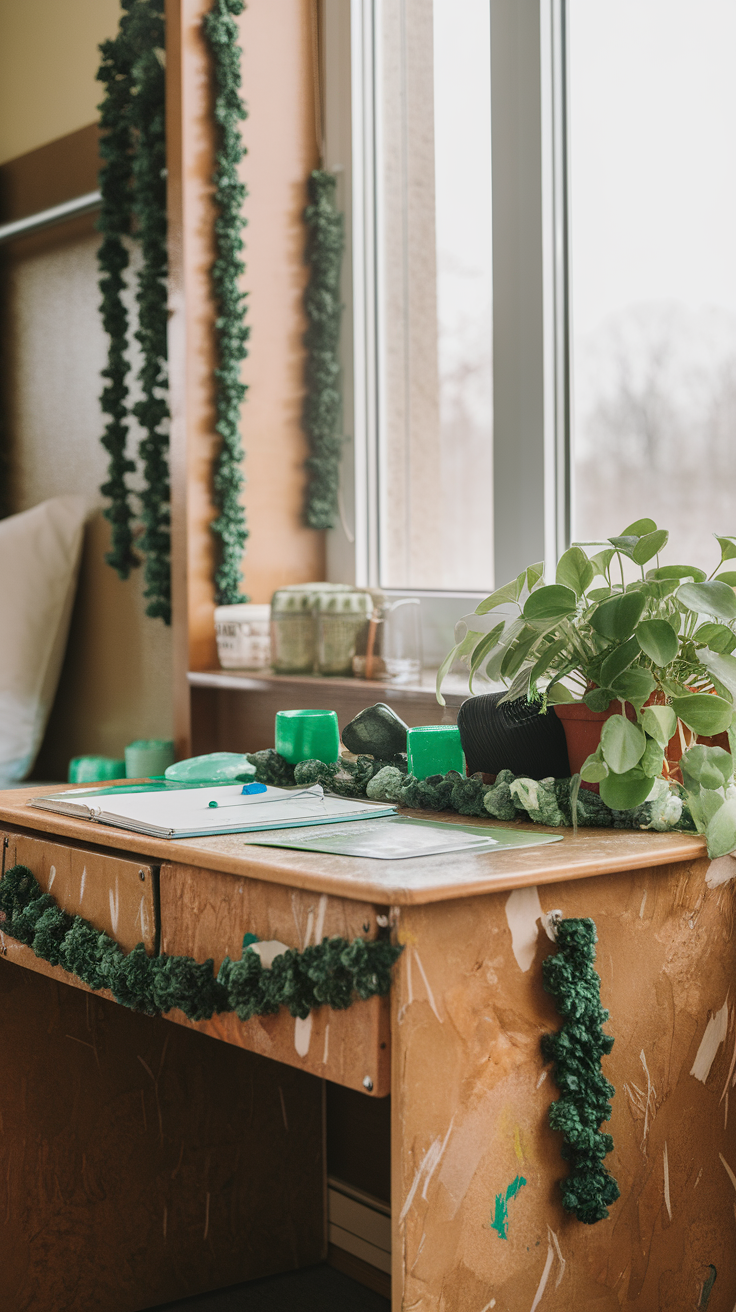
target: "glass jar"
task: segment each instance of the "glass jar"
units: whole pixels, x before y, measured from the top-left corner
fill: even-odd
[[[323,676],[348,677],[353,676],[353,662],[359,635],[365,631],[373,609],[373,601],[370,593],[356,590],[338,593],[315,592],[314,608],[317,660],[317,672]]]
[[[351,676],[358,634],[366,628],[373,606],[371,595],[346,584],[313,583],[287,586],[274,593],[271,605],[272,666],[276,674],[318,674],[328,676]]]

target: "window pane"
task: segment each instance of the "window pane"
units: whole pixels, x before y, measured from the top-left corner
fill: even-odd
[[[731,0],[570,0],[570,88],[576,515],[575,536],[595,539],[617,532],[638,517],[649,515],[672,533],[668,559],[714,568],[718,551],[709,534],[736,532],[736,171],[732,160],[736,133],[736,4]]]
[[[488,589],[493,581],[491,331],[492,309],[490,42],[488,0],[433,0],[384,0],[381,43],[381,127],[378,171],[381,317],[380,568],[384,587],[444,589]]]

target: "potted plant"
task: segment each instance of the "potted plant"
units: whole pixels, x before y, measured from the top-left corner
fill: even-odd
[[[448,654],[437,675],[437,697],[444,704],[440,687],[453,662],[460,657],[469,663],[471,693],[479,672],[507,687],[502,702],[520,699],[537,704],[542,715],[552,708],[564,721],[572,772],[588,783],[598,784],[602,800],[615,811],[639,807],[661,777],[680,787],[675,768],[681,756],[681,775],[695,826],[707,835],[711,855],[736,848],[736,802],[730,746],[736,689],[736,575],[726,564],[736,558],[736,536],[716,536],[721,558],[710,576],[693,565],[662,565],[659,558],[670,536],[650,519],[639,519],[591,555],[585,548],[602,544],[574,544],[559,559],[553,584],[544,582],[543,564],[533,564],[478,605],[478,627],[470,626]]]

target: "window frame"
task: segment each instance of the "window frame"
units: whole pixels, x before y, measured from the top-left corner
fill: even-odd
[[[490,0],[493,228],[494,456],[494,520],[495,586],[500,586],[532,561],[544,559],[549,573],[569,543],[572,518],[567,63],[568,0]],[[380,227],[381,71],[376,52],[380,49],[382,0],[322,0],[325,148],[325,167],[337,173],[337,202],[346,218],[346,252],[342,286],[344,310],[341,344],[345,445],[340,487],[341,523],[327,534],[327,578],[363,586],[380,587],[380,462],[385,419],[381,367],[382,333],[382,260]],[[422,598],[430,664],[436,663],[447,642],[448,624],[474,608],[482,592],[384,588],[388,594]]]

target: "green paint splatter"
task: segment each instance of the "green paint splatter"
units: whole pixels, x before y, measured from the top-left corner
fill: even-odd
[[[521,1188],[527,1183],[525,1178],[517,1175],[507,1188],[504,1194],[496,1194],[494,1213],[490,1228],[496,1230],[500,1238],[507,1239],[508,1235],[508,1202],[516,1197]]]
[[[710,1263],[709,1270],[710,1274],[704,1282],[699,1301],[698,1308],[702,1310],[707,1309],[713,1287],[716,1279],[717,1273],[715,1266]]]

